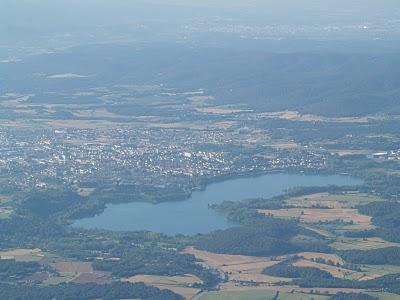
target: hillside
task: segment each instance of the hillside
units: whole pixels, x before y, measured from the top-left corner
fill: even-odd
[[[73,48],[64,52],[32,56],[20,62],[0,64],[0,82],[4,92],[36,94],[31,101],[36,102],[58,102],[57,94],[61,93],[82,92],[94,87],[130,84],[162,84],[173,89],[193,89],[204,88],[206,93],[214,96],[217,104],[243,104],[257,110],[270,111],[296,110],[302,113],[309,113],[328,116],[356,116],[380,113],[400,114],[400,60],[399,55],[384,53],[378,55],[372,54],[335,53],[321,52],[271,53],[266,49],[251,49],[243,50],[212,48],[202,49],[180,48],[169,46],[135,48],[126,46],[88,46],[80,48]],[[55,74],[65,74],[61,78]]]

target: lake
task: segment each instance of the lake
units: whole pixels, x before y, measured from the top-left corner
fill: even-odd
[[[156,204],[140,202],[107,205],[103,213],[93,217],[78,220],[74,223],[74,227],[81,227],[89,229],[102,229],[122,231],[131,231],[146,230],[168,234],[188,234],[205,233],[220,229],[225,229],[235,225],[229,223],[223,215],[209,208],[209,204],[221,203],[226,200],[237,201],[249,198],[278,196],[290,188],[302,186],[353,185],[362,184],[361,180],[352,177],[341,175],[304,175],[282,174],[268,174],[263,176],[233,179],[210,184],[203,190],[193,192],[190,198],[183,201],[167,202]]]

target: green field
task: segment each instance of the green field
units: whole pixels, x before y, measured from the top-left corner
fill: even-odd
[[[0,208],[0,219],[6,219],[10,217],[12,213],[13,212],[11,208],[5,207],[7,208],[1,207]]]
[[[377,298],[380,300],[400,300],[400,295],[393,294],[389,293],[379,292],[369,292],[371,293],[366,293]]]
[[[379,197],[365,194],[363,193],[346,193],[348,194],[340,195],[330,195],[330,197],[333,201],[337,201],[346,205],[346,207],[353,208],[354,208],[361,205],[365,205],[374,202],[383,201],[383,199]]]
[[[364,271],[367,275],[370,274],[375,274],[381,276],[387,275],[390,274],[396,274],[400,273],[400,266],[390,265],[364,265],[361,267],[362,271],[363,273]]]
[[[390,242],[377,238],[370,238],[366,239],[358,238],[354,238],[340,237],[337,241],[329,245],[338,250],[352,250],[356,249],[363,250],[378,249],[390,247],[399,247],[400,245],[399,243],[394,243]]]
[[[12,201],[12,196],[3,194],[0,194],[0,203],[2,204]]]
[[[199,300],[268,300],[272,299],[276,296],[276,292],[268,290],[256,290],[252,291],[228,291],[210,292],[202,296]],[[330,298],[326,296],[306,294],[295,292],[293,293],[280,293],[277,299],[282,300],[325,300]],[[366,293],[377,298],[380,300],[400,300],[400,295],[393,294],[389,293],[379,292],[370,292]]]
[[[76,274],[70,273],[64,273],[64,274],[59,276],[53,275],[52,275],[42,283],[42,286],[46,286],[57,285],[62,283],[66,283],[70,282],[77,277]]]
[[[227,291],[211,292],[204,295],[198,300],[268,300],[273,299],[276,295],[276,291],[264,290],[255,290],[251,291]],[[277,299],[282,300],[312,300],[310,299],[319,300],[324,300],[330,297],[316,295],[306,294],[294,292],[295,293],[280,293]]]

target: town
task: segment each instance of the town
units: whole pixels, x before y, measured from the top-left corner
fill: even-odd
[[[262,145],[262,139],[251,147],[246,146],[236,130],[204,130],[148,128],[70,129],[44,129],[10,128],[2,127],[0,131],[0,138],[2,145],[0,160],[0,171],[4,185],[16,190],[31,188],[54,188],[58,186],[103,188],[130,185],[144,188],[149,187],[191,189],[197,185],[199,181],[205,178],[211,180],[219,177],[245,175],[280,170],[315,171],[323,169],[326,163],[326,153],[305,148],[279,149]]]

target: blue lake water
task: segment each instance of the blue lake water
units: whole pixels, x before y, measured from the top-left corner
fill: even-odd
[[[226,219],[223,215],[209,208],[209,204],[221,203],[226,200],[237,201],[248,198],[269,197],[280,195],[290,188],[302,186],[353,185],[362,184],[361,180],[352,177],[341,175],[304,175],[282,174],[269,174],[261,176],[233,179],[208,185],[203,191],[194,191],[189,199],[183,201],[167,202],[157,204],[138,202],[119,204],[111,204],[107,206],[103,213],[93,217],[78,220],[74,223],[74,227],[92,228],[122,231],[129,231],[146,230],[168,234],[188,234],[205,233],[220,229],[225,229],[233,226]]]

